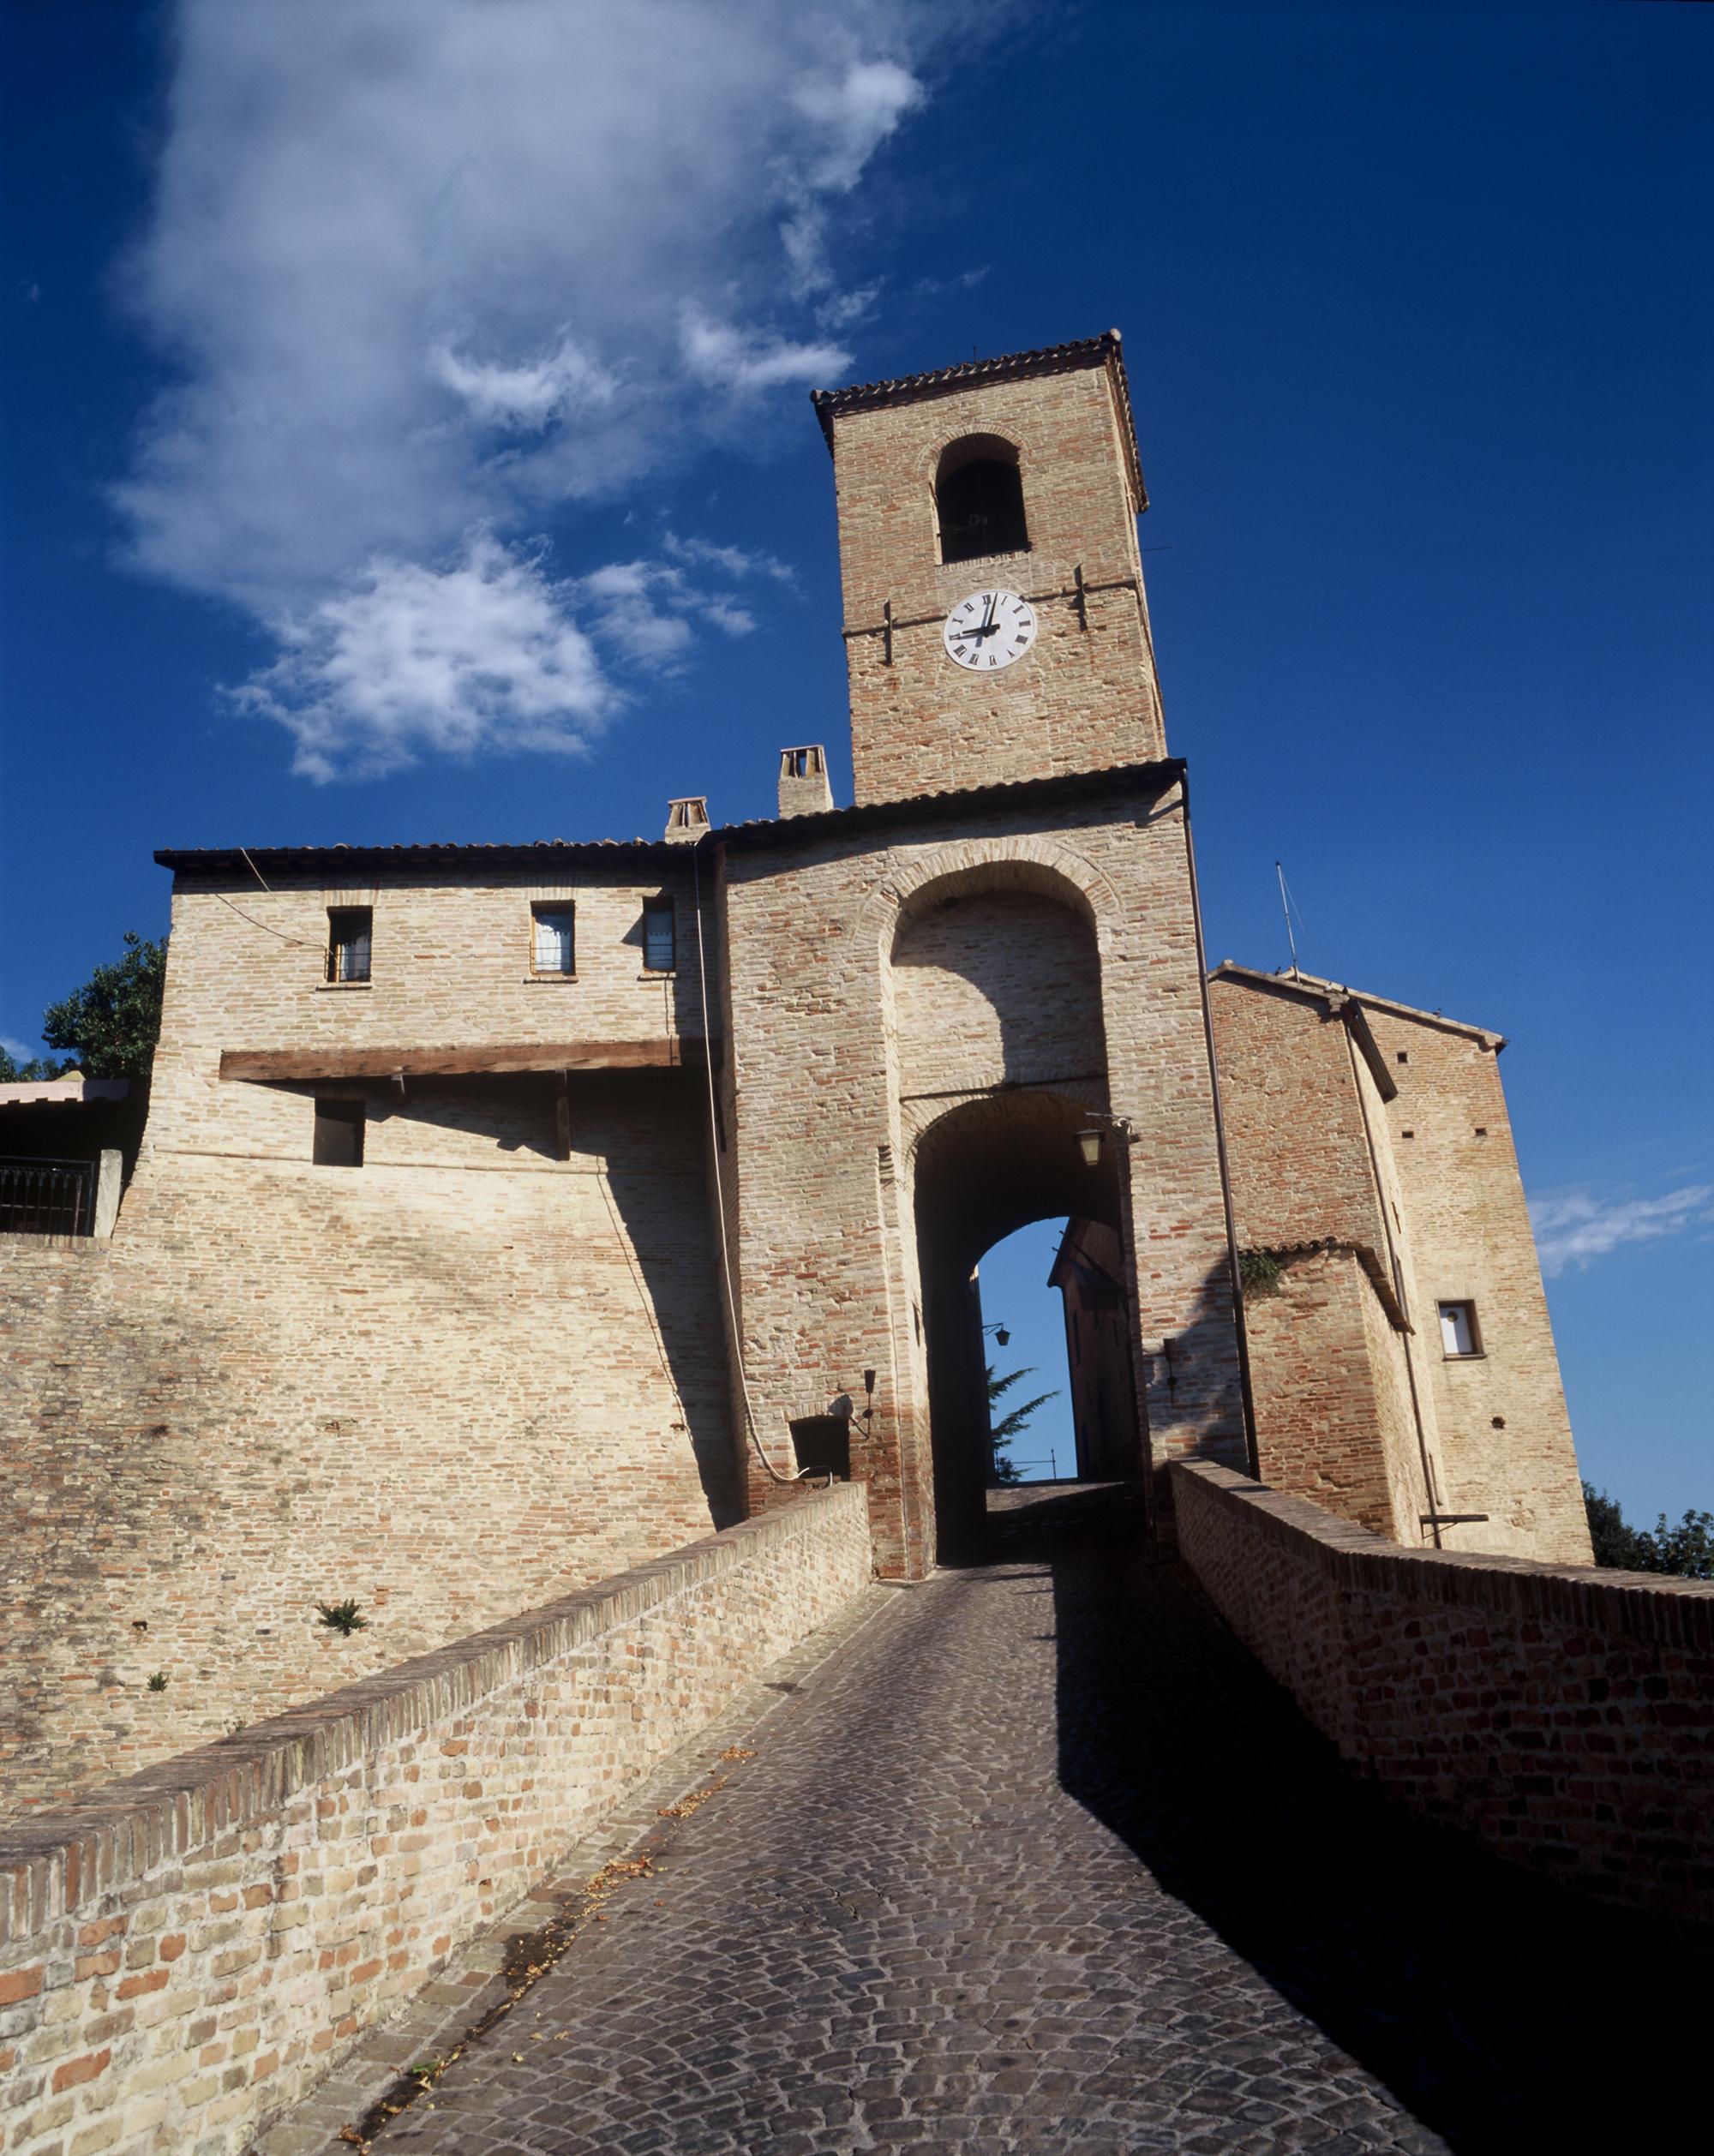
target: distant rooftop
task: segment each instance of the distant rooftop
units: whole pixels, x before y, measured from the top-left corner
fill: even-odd
[[[129,1092],[129,1081],[89,1079],[75,1071],[53,1081],[20,1081],[0,1085],[0,1108],[45,1104],[75,1105],[95,1100],[116,1100],[124,1099]]]

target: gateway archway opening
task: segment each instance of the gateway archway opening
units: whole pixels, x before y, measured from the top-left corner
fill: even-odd
[[[1094,1165],[1086,1162],[1076,1136],[1091,1123],[1089,1104],[1052,1091],[1020,1087],[965,1103],[944,1115],[923,1134],[915,1155],[914,1211],[929,1398],[938,1556],[953,1561],[976,1548],[983,1532],[992,1461],[986,1375],[989,1359],[978,1272],[982,1256],[1001,1240],[1032,1223],[1064,1220],[1115,1261],[1102,1266],[1118,1295],[1118,1323],[1108,1327],[1107,1339],[1118,1344],[1120,1381],[1110,1383],[1102,1397],[1108,1423],[1103,1440],[1100,1472],[1119,1476],[1141,1475],[1143,1452],[1130,1374],[1130,1321],[1124,1298],[1124,1220],[1117,1148],[1104,1145]]]

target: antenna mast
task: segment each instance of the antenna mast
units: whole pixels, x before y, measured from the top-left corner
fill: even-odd
[[[1299,967],[1291,917],[1291,906],[1286,881],[1281,863],[1276,859],[1276,874],[1278,878],[1291,955],[1291,970],[1294,979],[1299,975]]]

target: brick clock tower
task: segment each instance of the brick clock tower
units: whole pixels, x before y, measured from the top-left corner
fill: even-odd
[[[867,1486],[883,1567],[911,1575],[980,1527],[989,1459],[980,1262],[998,1240],[1035,1220],[1070,1220],[1104,1267],[1106,1426],[1079,1435],[1079,1458],[1124,1477],[1195,1452],[1242,1462],[1246,1438],[1181,765],[1167,759],[1136,530],[1144,497],[1120,342],[1115,333],[814,396],[835,465],[855,788],[851,807],[834,807],[818,749],[782,752],[779,819],[723,834],[720,854],[728,975],[725,1121],[734,1159],[740,1422],[752,1434],[750,1502],[776,1502],[793,1464],[836,1456]]]
[[[1166,753],[1135,518],[1146,505],[1118,332],[1077,344],[814,397],[836,468],[856,800],[860,805],[1154,761]]]

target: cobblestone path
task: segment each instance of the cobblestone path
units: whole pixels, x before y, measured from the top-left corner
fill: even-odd
[[[1673,2039],[1707,1971],[1675,1957],[1653,1932],[1586,1909],[1401,1817],[1352,1782],[1222,1631],[1178,1567],[1139,1563],[1125,1535],[1052,1533],[1020,1514],[991,1561],[888,1595],[883,1612],[759,1725],[722,1788],[690,1817],[662,1825],[657,1872],[635,1883],[433,2087],[378,2133],[377,2156],[582,2156],[583,2152],[651,2152],[1081,2151],[1556,2151],[1684,2144],[1693,2060]]]

